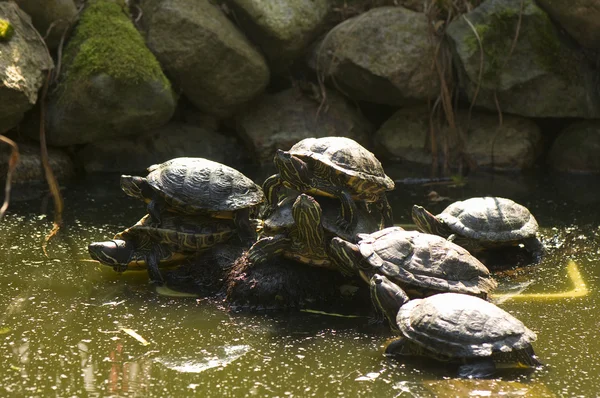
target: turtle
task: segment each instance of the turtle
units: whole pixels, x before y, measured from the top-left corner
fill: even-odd
[[[235,226],[232,220],[222,220],[199,216],[190,216],[171,213],[161,215],[162,216],[160,227],[153,224],[151,215],[147,214],[134,225],[116,234],[112,240],[101,242],[92,242],[88,247],[91,258],[113,267],[118,273],[130,269],[140,269],[146,265],[151,280],[160,286],[164,281],[158,266],[176,263],[216,244],[229,241],[231,237],[235,235]]]
[[[395,356],[423,356],[446,362],[453,362],[459,365],[459,377],[487,377],[496,371],[496,363],[513,364],[534,368],[542,365],[533,351],[532,343],[537,339],[536,333],[529,329],[519,320],[494,304],[480,298],[456,293],[443,293],[424,298],[411,300],[401,288],[382,275],[377,275],[370,281],[370,288],[378,307],[388,320],[392,329],[402,336],[387,345],[385,351],[386,355]]]
[[[420,231],[438,235],[449,239],[475,253],[485,249],[495,248],[522,244],[534,257],[537,263],[543,256],[545,248],[537,236],[538,230],[538,223],[528,209],[510,199],[499,197],[475,197],[465,200],[452,203],[436,216],[429,212],[421,206],[414,205],[412,211],[412,219]]]
[[[264,194],[259,186],[239,171],[226,165],[203,158],[181,157],[172,159],[163,163],[150,166],[146,177],[122,175],[120,181],[122,190],[128,195],[142,200],[148,203],[148,213],[152,216],[152,221],[158,225],[165,210],[177,213],[195,215],[205,215],[215,218],[233,219],[238,233],[242,241],[250,246],[256,239],[256,229],[250,222],[251,212],[264,201]]]
[[[357,221],[355,200],[362,200],[376,205],[380,208],[385,221],[385,226],[393,226],[392,210],[384,192],[394,190],[394,181],[386,175],[380,162],[374,154],[352,139],[341,137],[323,137],[321,138],[306,138],[293,145],[289,151],[277,150],[273,160],[278,172],[265,180],[263,186],[268,205],[274,208],[278,201],[279,189],[284,186],[306,194],[335,197],[341,201],[341,210],[338,222],[345,228],[351,230],[355,227]]]
[[[369,234],[359,234],[357,244],[335,237],[331,240],[329,254],[342,272],[347,274],[358,273],[368,284],[375,275],[384,275],[407,291],[411,297],[418,297],[445,292],[455,292],[487,298],[488,293],[497,286],[488,269],[465,249],[439,236],[412,231],[406,231],[400,227],[391,227]]]

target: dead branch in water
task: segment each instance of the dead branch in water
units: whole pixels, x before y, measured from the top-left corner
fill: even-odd
[[[11,185],[12,177],[14,171],[18,163],[20,154],[19,155],[18,145],[12,140],[5,136],[0,134],[0,141],[1,141],[11,146],[11,154],[8,163],[8,169],[6,177],[5,188],[5,196],[3,204],[0,210],[0,220],[1,222],[8,208],[10,200]]]

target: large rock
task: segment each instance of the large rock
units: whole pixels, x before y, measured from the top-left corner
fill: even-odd
[[[531,167],[541,152],[542,138],[538,126],[533,122],[521,117],[505,115],[500,127],[497,115],[491,113],[473,112],[470,119],[467,111],[461,110],[456,113],[458,125],[469,130],[465,132],[464,154],[480,169],[505,170],[517,171]],[[376,151],[382,158],[422,166],[429,166],[433,162],[429,141],[430,130],[429,123],[429,112],[427,107],[404,108],[396,113],[375,133]],[[438,146],[438,158],[443,159],[444,138],[446,139],[452,156],[449,160],[449,164],[454,167],[458,166],[458,142],[456,134],[452,134],[448,127],[443,127],[437,136]]]
[[[48,31],[48,35],[45,40],[48,48],[52,50],[58,47],[62,36],[65,30],[74,19],[77,13],[77,8],[73,0],[45,0],[42,2],[38,0],[15,0],[21,9],[27,13],[31,18],[36,29],[40,32],[41,36],[45,36]]]
[[[600,173],[600,121],[581,121],[571,125],[559,134],[552,145],[548,158],[548,162],[553,169],[566,172],[593,173]]]
[[[596,0],[576,0],[566,1],[544,0],[536,0],[537,3],[573,37],[584,47],[600,49],[600,3]]]
[[[21,184],[32,183],[45,184],[46,180],[45,173],[43,169],[40,152],[40,146],[26,143],[17,143],[19,150],[19,161],[10,181],[14,184]],[[66,182],[75,176],[75,170],[74,165],[70,157],[62,150],[55,148],[48,148],[48,160],[51,168],[55,176],[59,182]],[[8,162],[11,152],[11,148],[6,145],[2,145],[0,149],[0,181],[5,181],[6,174],[8,170]]]
[[[302,54],[308,45],[323,28],[330,8],[330,0],[283,0],[275,1],[253,0],[230,0],[226,3],[232,8],[235,21],[239,24],[248,37],[259,46],[267,58],[272,69],[281,71]]]
[[[325,101],[321,104],[319,100],[310,98],[298,90],[293,88],[276,94],[265,95],[256,103],[237,116],[236,121],[238,134],[246,141],[248,147],[252,149],[256,160],[263,164],[272,163],[273,157],[277,149],[288,149],[297,142],[307,137],[341,136],[351,138],[368,147],[373,127],[358,111],[333,91],[328,92]]]
[[[532,117],[600,117],[600,94],[595,76],[584,59],[559,33],[546,13],[534,4],[533,0],[523,0],[523,9],[521,13],[521,0],[487,0],[463,18],[457,18],[449,25],[447,32],[455,48],[455,60],[460,74],[461,86],[466,92],[470,100],[477,94],[476,104],[491,110],[497,110],[496,97],[502,111]],[[474,28],[481,40],[483,49],[483,64],[477,38]],[[518,40],[513,49],[513,39],[519,23]]]
[[[122,8],[118,4],[102,0],[97,0],[90,3],[83,13],[73,36],[70,41],[63,58],[64,66],[59,87],[48,103],[48,143],[58,146],[80,144],[142,133],[166,123],[174,112],[176,100],[170,84],[162,71],[158,62],[146,47],[142,38]]]
[[[149,165],[161,163],[172,158],[186,156],[206,158],[235,167],[242,161],[243,152],[235,138],[199,127],[178,123],[170,123],[142,136],[97,142],[86,145],[77,155],[87,172],[137,172],[145,170]]]
[[[310,66],[321,76],[330,80],[351,98],[382,104],[399,105],[435,98],[439,91],[439,81],[435,72],[432,68],[432,63],[435,44],[428,35],[429,27],[426,15],[400,7],[379,7],[345,21],[333,28],[315,49],[309,61]]]
[[[167,74],[193,104],[203,111],[221,116],[228,115],[239,106],[260,94],[269,82],[269,70],[263,57],[231,22],[225,16],[217,6],[211,4],[209,0],[146,0],[142,3],[143,15],[142,20],[148,46],[160,61]]]
[[[48,54],[42,41],[31,24],[30,17],[21,10],[14,2],[0,2],[0,134],[16,126],[26,111],[33,107],[38,98],[38,91],[43,85],[48,70],[53,68],[53,62]]]

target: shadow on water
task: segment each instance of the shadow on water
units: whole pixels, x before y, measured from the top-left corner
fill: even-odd
[[[65,190],[65,228],[49,246],[50,259],[43,256],[40,245],[51,226],[51,221],[42,213],[43,199],[14,201],[0,229],[0,309],[0,365],[4,371],[0,391],[19,396],[147,395],[166,396],[285,396],[442,396],[591,396],[600,390],[600,381],[591,375],[600,374],[597,309],[600,247],[600,212],[589,212],[600,204],[600,179],[591,177],[541,178],[518,176],[471,177],[465,186],[400,184],[390,197],[398,223],[410,223],[410,206],[416,202],[437,213],[452,201],[472,196],[493,195],[509,197],[529,207],[540,223],[545,243],[550,247],[548,256],[536,267],[517,267],[497,273],[500,286],[493,300],[538,333],[535,349],[545,367],[530,373],[510,372],[491,380],[465,380],[451,379],[446,368],[415,361],[403,362],[383,357],[382,346],[392,336],[385,327],[371,325],[366,317],[346,318],[306,312],[293,314],[231,314],[219,300],[161,297],[154,292],[144,272],[121,275],[88,261],[86,246],[90,241],[103,240],[137,221],[144,212],[143,206],[119,192],[117,176],[94,176]]]

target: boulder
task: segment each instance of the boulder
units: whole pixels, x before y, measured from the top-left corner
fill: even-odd
[[[40,152],[40,146],[28,143],[17,143],[19,150],[19,161],[16,168],[13,173],[11,183],[16,185],[23,184],[46,184],[46,179],[42,164]],[[75,176],[75,170],[73,162],[67,153],[60,149],[56,148],[48,148],[48,158],[50,166],[55,176],[59,182],[67,182]],[[8,169],[8,162],[11,152],[11,148],[4,144],[0,146],[0,181],[4,182]]]
[[[83,12],[73,35],[65,51],[59,86],[48,102],[47,129],[47,139],[50,144],[60,146],[86,143],[142,133],[166,123],[171,117],[175,109],[176,99],[169,82],[163,73],[158,62],[144,44],[144,40],[120,5],[106,0],[91,1]]]
[[[600,117],[600,102],[594,72],[580,53],[558,31],[546,13],[531,0],[523,0],[523,7],[521,11],[521,0],[488,0],[461,18],[457,18],[446,29],[454,48],[454,58],[460,77],[460,85],[471,102],[477,93],[476,104],[487,109],[497,110],[496,99],[502,111],[530,117],[582,117],[589,118]],[[519,23],[518,40],[513,48],[513,39]],[[483,59],[482,63],[478,38],[482,39]]]
[[[235,138],[203,128],[185,124],[172,122],[139,137],[127,137],[116,140],[109,140],[96,142],[86,145],[77,155],[87,172],[116,172],[131,173],[143,171],[150,165],[161,163],[172,158],[186,156],[206,158],[235,167],[242,161],[243,151]]]
[[[275,1],[253,0],[231,0],[227,2],[233,13],[233,17],[248,37],[263,51],[272,69],[282,71],[293,61],[301,55],[309,44],[324,27],[330,7],[330,0],[285,0]]]
[[[16,2],[22,10],[26,12],[31,18],[33,24],[43,38],[52,26],[45,40],[47,45],[50,50],[57,49],[64,31],[74,19],[77,14],[77,8],[73,0],[45,0],[41,2],[38,0],[16,0]]]
[[[254,154],[254,158],[262,164],[270,164],[277,149],[287,150],[297,142],[307,137],[344,136],[353,139],[365,146],[370,147],[370,135],[373,131],[373,127],[354,107],[347,103],[345,99],[331,90],[327,94],[323,102],[316,98],[311,98],[296,88],[292,88],[275,94],[266,94],[252,106],[247,108],[236,117],[237,132]]]
[[[323,78],[331,80],[334,85],[351,98],[381,104],[404,105],[437,97],[439,91],[439,81],[432,65],[435,44],[428,35],[429,28],[426,16],[422,13],[415,12],[402,7],[378,7],[349,19],[334,27],[314,49],[308,64]]]
[[[600,49],[600,3],[596,0],[573,0],[569,1],[541,0],[536,0],[537,4],[549,14],[551,18],[558,22],[582,47]]]
[[[583,121],[577,122],[569,126],[559,134],[553,143],[548,155],[549,166],[555,170],[566,172],[587,173],[600,173],[600,121]]]
[[[269,70],[263,57],[223,13],[219,8],[208,0],[145,0],[142,4],[143,15],[142,22],[148,47],[154,53],[173,82],[196,107],[203,111],[220,116],[226,116],[238,107],[262,93],[269,81]]]
[[[38,98],[38,92],[45,80],[48,70],[54,67],[53,62],[46,50],[44,44],[31,24],[30,17],[26,14],[13,2],[0,2],[0,134],[16,126],[26,111],[33,107]]]
[[[459,110],[456,114],[458,125],[463,129],[468,129],[465,133],[464,153],[479,169],[501,171],[517,171],[531,167],[541,153],[542,137],[537,125],[528,119],[510,115],[504,115],[503,124],[499,126],[498,117],[494,113],[472,112],[470,119],[467,111]],[[429,112],[426,106],[401,109],[382,125],[375,135],[376,152],[384,159],[422,166],[429,166],[433,162],[429,141],[430,130],[429,123]],[[443,139],[447,140],[451,155],[449,162],[451,167],[458,167],[458,140],[448,127],[443,127],[437,137],[438,143],[438,158],[443,159]]]

